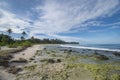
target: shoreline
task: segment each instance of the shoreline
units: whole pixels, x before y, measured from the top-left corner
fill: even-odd
[[[85,49],[97,50],[106,51],[119,52],[120,52],[120,49],[113,49],[103,48],[91,47],[78,46],[65,45],[60,45],[61,47],[65,47],[70,48],[68,47],[72,48]]]

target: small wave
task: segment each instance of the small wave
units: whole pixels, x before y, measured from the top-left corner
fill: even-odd
[[[120,50],[118,49],[114,49],[102,48],[90,47],[78,46],[65,45],[59,45],[62,47],[69,47],[74,48],[87,49],[96,50],[109,51],[113,51],[120,52]]]

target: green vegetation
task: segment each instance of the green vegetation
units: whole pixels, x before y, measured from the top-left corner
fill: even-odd
[[[30,71],[34,71],[37,66],[38,65],[32,65],[30,66],[25,66],[24,69]]]
[[[48,64],[49,63],[53,64],[54,63],[58,63],[62,62],[61,59],[48,58],[43,58],[45,59],[40,60],[40,62],[46,62]]]
[[[18,40],[14,39],[10,36],[13,31],[11,30],[13,29],[9,29],[7,30],[8,34],[9,35],[4,34],[0,34],[0,46],[7,46],[11,48],[15,48],[19,46],[26,47],[28,47],[32,45],[33,44],[80,44],[77,42],[67,42],[57,39],[49,39],[45,38],[47,39],[41,39],[43,40],[36,38],[35,39],[32,35],[32,37],[28,39],[25,38],[27,34],[24,30],[21,34],[21,38]]]
[[[6,57],[10,55],[10,53],[13,53],[21,51],[25,49],[26,48],[18,48],[18,49],[6,50],[0,50],[0,57]]]
[[[14,43],[14,41],[10,36],[2,34],[0,34],[0,46],[3,46]]]
[[[120,80],[120,74],[113,74],[112,76],[111,74],[111,78],[110,76],[111,80]]]
[[[117,73],[117,71],[120,71],[120,67],[118,66],[113,65],[115,64],[106,64],[108,63],[104,64],[106,63],[100,64],[92,64],[88,63],[90,64],[81,62],[80,63],[78,62],[74,62],[78,59],[80,58],[78,56],[74,57],[76,56],[68,56],[70,57],[65,60],[67,60],[67,64],[66,68],[71,70],[74,69],[81,69],[82,68],[83,69],[91,72],[93,76],[91,76],[95,79],[93,80],[119,80],[120,78],[120,73]]]

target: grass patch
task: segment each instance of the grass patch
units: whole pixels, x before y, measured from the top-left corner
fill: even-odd
[[[100,64],[102,65],[98,64],[91,64],[79,63],[73,64],[75,63],[69,63],[66,68],[71,69],[81,67],[79,68],[84,68],[86,70],[90,71],[93,75],[94,80],[120,80],[119,77],[120,79],[119,74],[115,74],[111,75],[111,77],[110,79],[108,75],[110,75],[109,71],[110,72],[112,70],[120,70],[120,67],[118,66],[114,66],[110,64]]]
[[[51,55],[52,57],[56,57],[58,56],[54,53],[52,53]]]
[[[112,76],[111,74],[111,78],[110,76],[111,80],[120,80],[120,74],[113,74]]]
[[[30,71],[34,71],[36,69],[37,65],[32,65],[30,66],[25,66],[24,69]]]

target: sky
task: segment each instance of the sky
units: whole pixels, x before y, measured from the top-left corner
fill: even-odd
[[[21,35],[21,34],[24,30],[27,34],[26,38],[30,38],[32,36],[42,39],[44,38],[48,38],[52,39],[55,38],[67,41],[76,41],[82,43],[90,43],[95,44],[93,43],[104,44],[120,44],[120,0],[0,0],[0,33],[8,34],[7,33],[6,31],[10,28],[11,28],[13,32],[12,32],[11,36],[17,39],[19,39]]]

